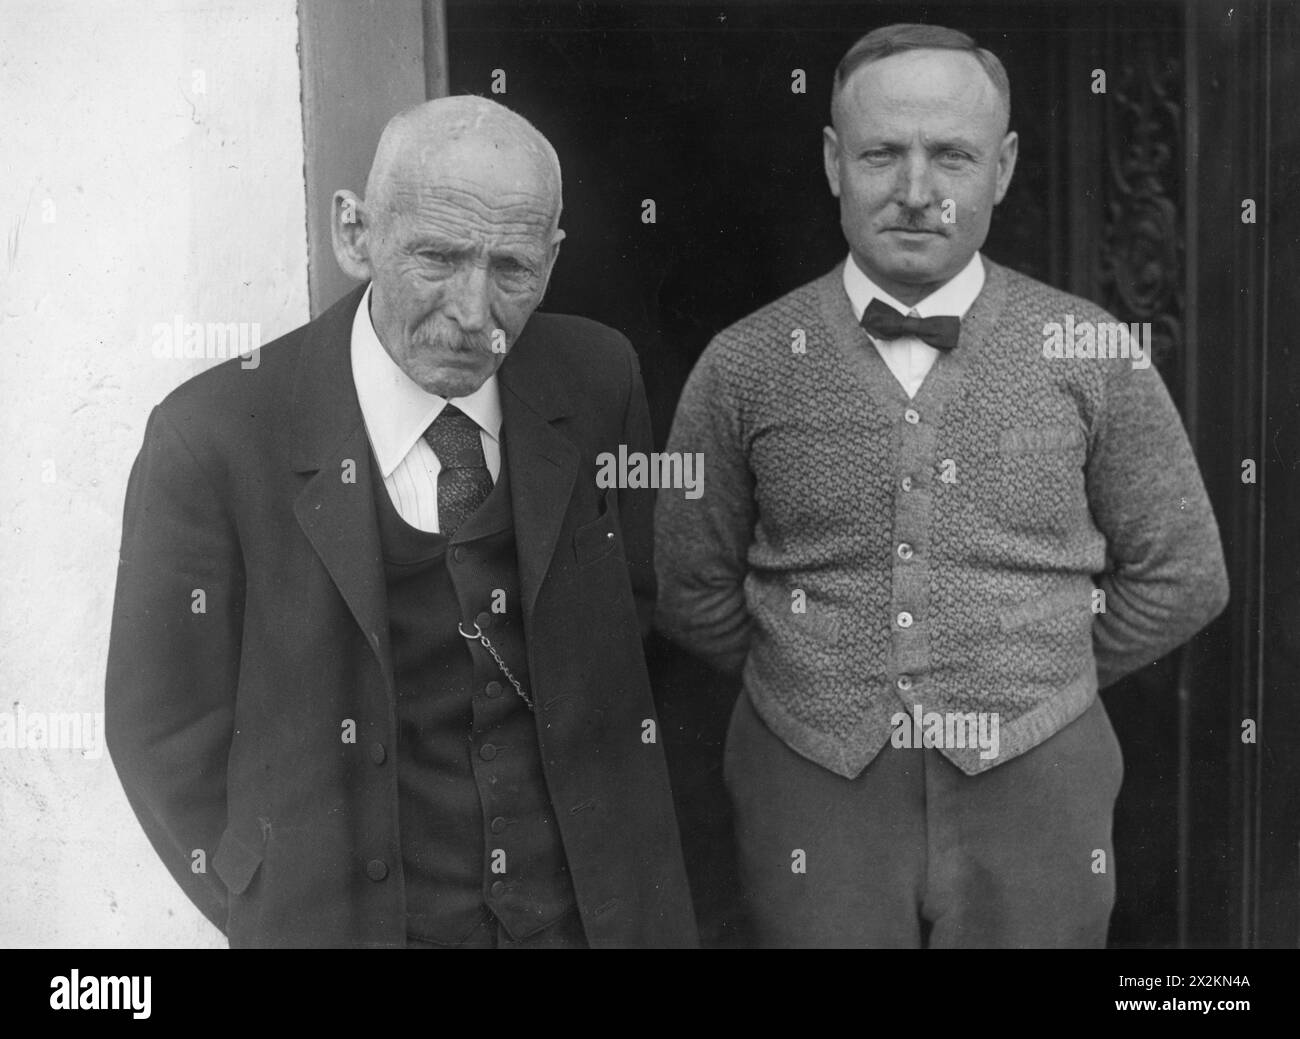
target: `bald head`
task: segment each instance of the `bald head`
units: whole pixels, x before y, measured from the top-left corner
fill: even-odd
[[[553,205],[552,232],[558,225],[562,203],[562,184],[559,160],[548,140],[526,119],[502,105],[482,97],[465,95],[436,99],[406,109],[388,121],[378,144],[366,184],[365,200],[374,217],[399,209],[424,182],[456,165],[472,165],[503,189],[542,196]]]

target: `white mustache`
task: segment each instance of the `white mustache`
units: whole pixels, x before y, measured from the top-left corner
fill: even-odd
[[[466,334],[450,335],[439,333],[424,334],[418,331],[412,339],[412,344],[417,347],[449,350],[453,352],[490,352],[490,340],[488,336],[479,334],[464,335]]]

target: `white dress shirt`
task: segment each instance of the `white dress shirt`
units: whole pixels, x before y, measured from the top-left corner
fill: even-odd
[[[962,271],[928,296],[911,306],[902,303],[878,287],[856,264],[851,254],[844,265],[843,282],[856,319],[860,322],[865,309],[873,299],[879,299],[901,313],[914,317],[955,316],[963,318],[983,288],[985,271],[978,251]],[[905,336],[894,340],[881,340],[869,336],[887,366],[910,397],[914,397],[939,354],[938,350],[917,337]]]
[[[351,332],[351,363],[354,382],[367,433],[388,494],[403,521],[423,531],[438,532],[437,483],[442,464],[422,435],[450,401],[479,425],[486,466],[494,483],[499,475],[501,460],[500,445],[501,409],[497,377],[494,373],[474,394],[448,400],[427,392],[411,379],[393,360],[376,335],[369,313],[370,291],[368,287],[356,312]]]

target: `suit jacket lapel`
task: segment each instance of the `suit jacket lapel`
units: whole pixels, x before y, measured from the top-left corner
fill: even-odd
[[[530,321],[503,363],[499,374],[506,462],[509,472],[523,610],[526,622],[530,620],[543,579],[549,569],[577,477],[580,460],[579,449],[552,424],[572,413],[569,399],[547,356],[545,337],[537,332],[537,322]]]
[[[312,474],[294,502],[296,518],[377,656],[389,689],[393,689],[393,670],[381,545],[373,501],[371,451],[353,381],[350,358],[351,324],[364,290],[364,285],[341,300],[314,322],[298,361],[293,402],[293,465],[296,472]]]
[[[298,362],[293,403],[294,471],[312,474],[295,501],[294,511],[300,525],[378,657],[390,690],[394,684],[382,552],[373,502],[371,452],[351,372],[350,347],[352,321],[365,289],[361,286],[316,320]],[[529,622],[544,578],[550,566],[579,469],[578,448],[552,425],[572,413],[570,400],[547,357],[545,337],[531,320],[503,363],[499,375],[506,463],[508,467],[524,617]],[[355,469],[355,483],[344,479],[346,462]]]

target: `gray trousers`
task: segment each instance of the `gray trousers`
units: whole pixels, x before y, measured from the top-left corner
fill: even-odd
[[[760,945],[767,947],[1031,947],[1104,947],[1115,890],[1111,816],[1124,774],[1120,749],[1101,700],[1039,746],[978,776],[967,776],[934,749],[900,749],[887,744],[861,775],[849,781],[796,754],[765,726],[742,691],[732,715],[725,748],[724,778],[733,803],[744,897]],[[806,873],[794,870],[802,850]]]

